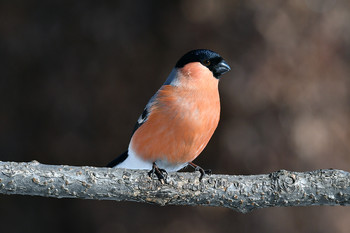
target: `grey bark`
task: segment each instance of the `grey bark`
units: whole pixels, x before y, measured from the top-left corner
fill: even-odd
[[[104,200],[127,201],[154,203],[161,205],[195,205],[227,207],[243,213],[259,208],[278,206],[350,205],[350,173],[340,170],[319,170],[308,172],[293,172],[282,170],[269,174],[240,176],[224,175],[217,175],[205,176],[200,183],[199,178],[199,173],[186,173],[180,172],[167,174],[167,184],[163,184],[156,179],[149,177],[147,171],[106,168],[46,165],[34,161],[29,163],[0,162],[0,193],[10,195],[14,194],[62,198],[74,198]]]

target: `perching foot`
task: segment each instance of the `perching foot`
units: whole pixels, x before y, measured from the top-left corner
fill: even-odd
[[[212,171],[210,169],[206,170],[205,170],[199,166],[191,162],[187,163],[196,170],[194,171],[199,171],[201,174],[199,178],[199,181],[201,181],[204,176],[207,175],[211,175],[212,173]]]
[[[155,163],[155,161],[152,166],[152,170],[149,171],[148,174],[152,179],[153,175],[154,174],[155,174],[160,182],[163,184],[167,183],[166,182],[166,177],[168,174],[166,171],[166,170],[159,168]]]

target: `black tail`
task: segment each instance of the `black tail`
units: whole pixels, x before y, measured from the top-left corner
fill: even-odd
[[[122,154],[120,155],[115,159],[106,165],[106,167],[113,167],[119,164],[125,160],[128,156],[128,150],[126,151]]]

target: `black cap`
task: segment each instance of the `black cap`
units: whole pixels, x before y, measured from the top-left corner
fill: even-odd
[[[213,72],[214,77],[218,78],[223,74],[227,72],[232,69],[229,66],[220,55],[210,50],[204,49],[196,49],[198,50],[193,50],[187,53],[183,56],[180,59],[177,63],[176,62],[175,68],[181,68],[185,66],[187,64],[193,62],[199,62]]]

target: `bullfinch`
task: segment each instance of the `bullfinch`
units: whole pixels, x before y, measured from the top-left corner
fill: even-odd
[[[219,54],[207,49],[197,49],[189,52],[182,56],[178,61],[163,85],[150,99],[136,123],[127,151],[109,163],[107,167],[135,169],[145,169],[150,170],[150,175],[155,173],[160,181],[164,182],[164,175],[169,171],[177,171],[189,165],[201,172],[200,181],[205,173],[203,169],[192,162],[203,150],[209,141],[218,125],[220,114],[220,101],[218,89],[219,80],[222,75],[230,70],[230,67]]]

